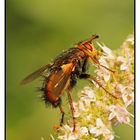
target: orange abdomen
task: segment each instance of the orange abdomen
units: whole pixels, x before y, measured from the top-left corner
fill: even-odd
[[[71,72],[74,67],[72,66],[74,66],[73,63],[69,63],[69,64],[62,65],[61,68],[62,69],[57,69],[51,73],[47,80],[45,87],[45,95],[46,95],[48,100],[52,105],[56,106],[57,102],[58,104],[58,100],[59,100],[61,95],[63,94],[64,90],[68,88],[69,86]]]
[[[56,83],[55,81],[56,77],[55,79],[56,76],[53,74],[51,74],[51,77],[50,75],[47,84],[46,82],[45,89],[45,93],[49,102],[53,104],[55,104],[55,102],[57,102],[59,98],[60,92],[62,91],[56,91],[55,87]]]

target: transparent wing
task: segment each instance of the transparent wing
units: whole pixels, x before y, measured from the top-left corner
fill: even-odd
[[[34,72],[29,75],[24,79],[21,81],[21,84],[26,84],[34,80],[40,76],[43,72],[51,66],[51,64],[48,64],[44,66]]]

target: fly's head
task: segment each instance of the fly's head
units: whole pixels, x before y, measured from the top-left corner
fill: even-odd
[[[95,57],[98,53],[98,52],[92,43],[93,40],[97,38],[99,38],[99,36],[97,35],[92,35],[92,37],[85,41],[78,43],[76,47],[85,52],[88,56],[93,57]]]

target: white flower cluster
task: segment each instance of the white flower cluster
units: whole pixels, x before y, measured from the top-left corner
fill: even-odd
[[[58,130],[58,139],[65,140],[113,140],[115,137],[114,130],[113,132],[112,127],[122,123],[130,125],[130,118],[131,114],[127,110],[129,106],[133,104],[134,100],[134,38],[131,34],[125,41],[122,45],[120,49],[113,51],[108,48],[103,44],[96,43],[101,48],[103,52],[99,59],[100,64],[116,72],[113,73],[106,69],[102,67],[98,67],[95,71],[96,79],[100,81],[100,83],[114,96],[112,96],[106,92],[94,81],[95,85],[90,87],[88,86],[83,89],[79,94],[79,100],[73,103],[75,110],[74,115],[76,119],[76,129],[73,133],[73,125],[71,119]]]

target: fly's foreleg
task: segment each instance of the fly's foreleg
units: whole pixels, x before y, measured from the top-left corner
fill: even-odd
[[[116,71],[112,70],[109,68],[101,64],[100,63],[96,58],[92,57],[89,58],[96,64],[101,67],[102,67],[111,72],[114,74],[115,72]]]
[[[97,84],[98,84],[99,88],[100,87],[107,93],[114,98],[116,99],[119,98],[115,96],[107,90],[106,89],[96,78],[97,77],[94,77],[88,74],[84,73],[80,75],[79,78],[82,79],[89,79],[91,83],[92,82],[93,84],[92,80],[93,81]]]

